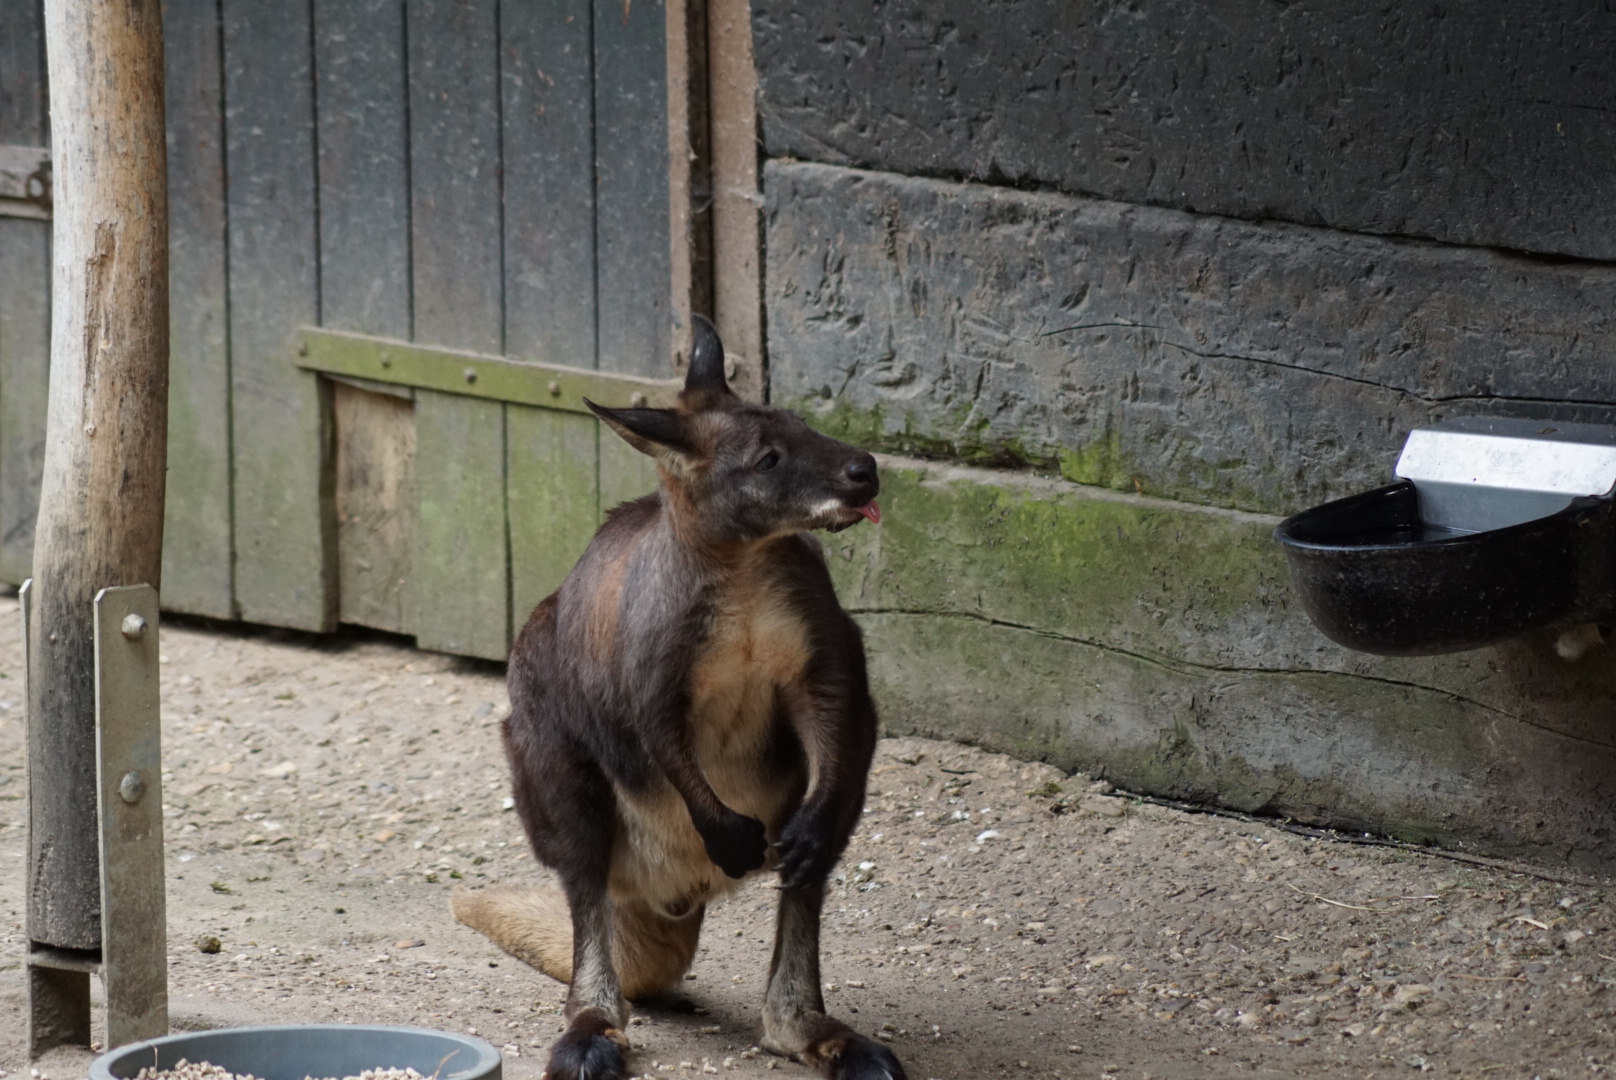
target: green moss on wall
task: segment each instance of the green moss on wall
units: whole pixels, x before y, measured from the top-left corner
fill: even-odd
[[[1269,517],[1194,506],[1026,475],[887,458],[882,464],[883,522],[824,538],[841,599],[865,629],[874,686],[889,730],[958,738],[1024,757],[1099,773],[1131,789],[1415,839],[1476,844],[1498,851],[1572,851],[1585,863],[1616,862],[1612,814],[1602,793],[1616,778],[1616,733],[1594,721],[1616,689],[1616,676],[1558,661],[1547,639],[1457,657],[1399,660],[1352,654],[1325,641],[1296,607]]]

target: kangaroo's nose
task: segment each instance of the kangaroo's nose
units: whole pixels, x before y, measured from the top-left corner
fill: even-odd
[[[868,484],[876,479],[876,463],[873,456],[866,454],[853,460],[846,466],[845,473],[848,480],[860,484]]]

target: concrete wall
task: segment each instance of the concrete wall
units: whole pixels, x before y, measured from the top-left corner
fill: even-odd
[[[1498,0],[1304,3],[1284,0],[753,0],[767,153],[896,172],[1040,187],[1193,211],[1602,259],[1616,258],[1616,204],[1610,148],[1616,144],[1616,82],[1608,77],[1616,45],[1616,10],[1587,0]]]
[[[1449,414],[1616,422],[1616,97],[1601,57],[1616,55],[1616,13],[1581,4],[1374,5],[986,2],[797,4],[753,0],[766,146],[767,298],[771,394],[831,432],[917,460],[888,462],[887,523],[835,540],[843,591],[866,627],[887,722],[1104,771],[1137,787],[1357,827],[1616,864],[1610,805],[1616,790],[1616,653],[1562,662],[1545,636],[1442,659],[1386,661],[1327,643],[1296,609],[1270,529],[1280,515],[1386,482],[1407,429]]]

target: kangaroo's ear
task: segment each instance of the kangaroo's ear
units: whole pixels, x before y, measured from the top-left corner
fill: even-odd
[[[686,395],[716,395],[729,396],[732,392],[727,384],[724,347],[713,324],[699,314],[693,314],[693,344],[684,389]]]
[[[653,457],[661,457],[670,452],[679,455],[689,455],[694,449],[684,431],[680,415],[675,410],[651,408],[634,408],[614,409],[601,406],[585,398],[585,403],[596,415],[634,448]]]

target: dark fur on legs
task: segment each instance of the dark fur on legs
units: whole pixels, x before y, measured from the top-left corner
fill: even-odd
[[[805,885],[783,887],[778,910],[775,947],[765,1005],[765,1048],[819,1068],[829,1080],[908,1080],[902,1065],[887,1047],[856,1032],[842,1022],[825,1014],[819,974],[819,929],[825,882],[821,879]]]

